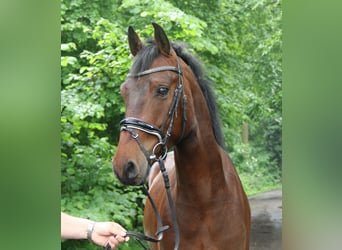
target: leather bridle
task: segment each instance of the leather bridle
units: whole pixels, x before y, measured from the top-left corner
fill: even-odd
[[[186,96],[183,91],[183,86],[182,69],[177,56],[177,67],[171,66],[163,66],[150,69],[144,71],[136,74],[129,74],[128,77],[132,77],[137,78],[148,75],[154,73],[165,71],[172,71],[178,73],[178,80],[173,99],[170,108],[162,126],[159,128],[149,123],[134,117],[128,117],[124,119],[120,122],[121,131],[123,130],[128,131],[131,135],[137,142],[139,146],[144,154],[150,166],[152,166],[152,163],[157,160],[156,151],[158,147],[161,147],[162,152],[160,157],[165,160],[167,153],[167,142],[171,134],[174,122],[174,120],[177,115],[177,110],[181,99],[181,95],[183,92],[183,99],[182,122],[182,132],[179,138],[175,144],[177,144],[183,136],[185,131],[186,115],[186,110],[187,100]],[[153,147],[152,154],[149,155],[140,140],[138,134],[133,130],[139,130],[148,134],[156,136],[158,140],[157,144]],[[166,133],[163,133],[166,124],[168,120],[170,121]]]
[[[126,131],[130,133],[133,139],[135,139],[141,150],[144,154],[149,165],[150,168],[154,162],[158,162],[163,177],[172,219],[175,236],[175,250],[179,248],[179,229],[177,221],[176,214],[170,191],[170,185],[164,162],[167,156],[167,142],[171,134],[174,124],[174,120],[177,115],[178,106],[180,102],[183,93],[182,125],[182,132],[175,144],[177,144],[182,138],[184,134],[187,117],[186,116],[186,111],[187,99],[183,89],[182,69],[178,57],[177,58],[177,67],[171,66],[163,66],[150,69],[134,74],[129,74],[128,77],[137,78],[151,74],[164,71],[172,71],[178,73],[178,80],[173,99],[170,108],[162,126],[159,128],[149,123],[134,117],[127,117],[120,122],[121,131]],[[158,228],[156,234],[157,238],[135,232],[127,232],[127,236],[132,236],[138,239],[154,242],[158,242],[162,240],[164,231],[170,228],[168,225],[164,226],[162,224],[160,216],[155,204],[147,191],[148,198],[156,215]],[[158,141],[153,148],[151,154],[148,153],[140,139],[136,130],[158,137]],[[158,148],[161,148],[160,156],[157,158],[156,152]],[[168,121],[169,121],[168,128],[164,134],[164,128]]]

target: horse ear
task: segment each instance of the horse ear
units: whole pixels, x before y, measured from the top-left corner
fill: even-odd
[[[139,37],[131,26],[129,26],[128,31],[128,40],[131,53],[134,56],[142,49],[143,45]]]
[[[163,55],[168,56],[170,55],[170,43],[164,31],[158,24],[154,23],[152,23],[152,24],[154,28],[154,37],[156,44]]]

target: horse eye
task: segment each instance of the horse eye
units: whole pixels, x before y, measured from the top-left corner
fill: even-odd
[[[160,86],[159,88],[158,86],[157,92],[156,92],[158,96],[162,96],[162,97],[167,95],[169,91],[169,88],[168,88],[164,86]]]

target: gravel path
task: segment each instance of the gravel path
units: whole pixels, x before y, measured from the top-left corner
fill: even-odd
[[[281,250],[282,232],[282,190],[274,190],[271,191],[255,195],[249,197],[250,204],[252,216],[251,236],[250,243],[250,250]]]

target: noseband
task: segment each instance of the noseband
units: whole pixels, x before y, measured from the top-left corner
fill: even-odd
[[[182,69],[177,56],[177,67],[171,66],[163,66],[146,70],[133,75],[129,73],[128,77],[137,78],[158,72],[171,71],[178,73],[178,79],[177,86],[174,92],[174,96],[168,112],[162,126],[159,128],[149,123],[134,117],[130,117],[123,119],[120,123],[121,131],[128,131],[131,135],[133,139],[135,139],[145,156],[150,167],[155,161],[159,162],[160,169],[163,177],[172,219],[175,235],[175,245],[174,249],[178,249],[179,245],[179,229],[176,217],[174,206],[171,195],[169,179],[164,165],[164,161],[167,156],[167,142],[171,134],[174,123],[174,120],[177,115],[178,106],[180,102],[181,96],[183,92],[182,124],[182,132],[175,144],[176,144],[180,141],[184,134],[186,119],[186,110],[187,98],[183,91]],[[156,234],[158,238],[151,237],[146,235],[134,232],[128,232],[127,235],[137,237],[135,238],[154,242],[158,242],[162,240],[163,236],[163,231],[167,230],[170,227],[162,225],[160,216],[155,204],[148,193],[148,197],[157,219],[158,230],[157,230]],[[149,154],[140,140],[136,130],[158,137],[158,141],[153,148],[151,154]],[[157,159],[156,152],[158,148],[162,148],[160,155]],[[169,122],[168,127],[165,133],[163,132],[168,120]]]

